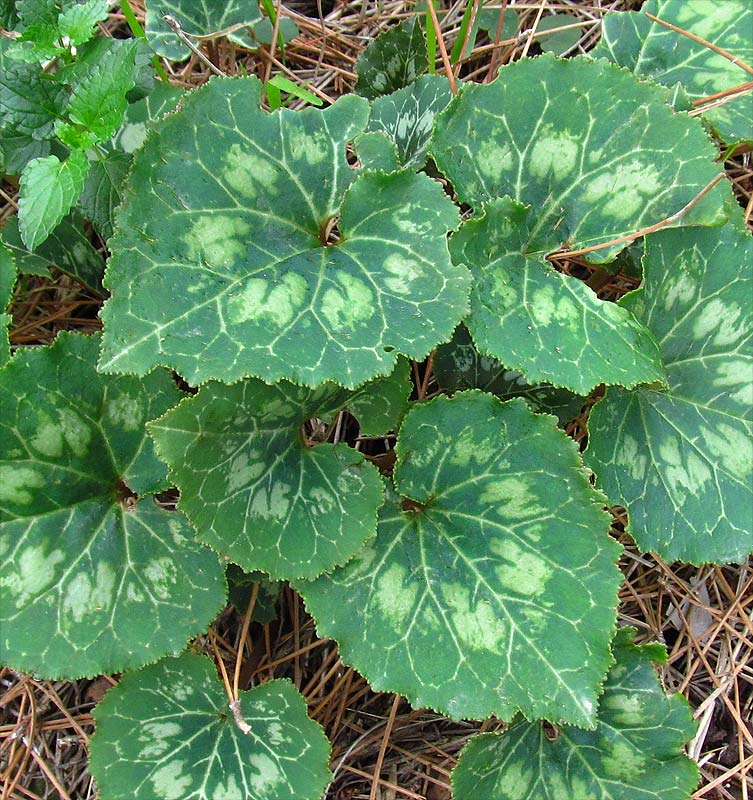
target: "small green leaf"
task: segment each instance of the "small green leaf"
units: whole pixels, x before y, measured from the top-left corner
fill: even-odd
[[[270,18],[265,17],[255,24],[252,29],[246,32],[236,32],[237,43],[250,49],[258,49],[260,45],[271,45],[274,26]],[[294,21],[287,17],[283,17],[279,20],[278,33],[278,47],[282,42],[281,51],[284,51],[284,46],[294,39],[300,32]]]
[[[737,212],[737,219],[720,229],[690,229],[655,233],[646,239],[643,286],[622,301],[657,337],[667,371],[668,391],[642,388],[631,392],[611,389],[590,413],[587,459],[612,502],[622,502],[629,511],[629,530],[642,550],[657,552],[667,561],[680,560],[693,563],[744,561],[753,549],[753,310],[749,299],[753,296],[753,242]]]
[[[3,227],[0,238],[13,253],[15,257],[19,273],[43,276],[49,276],[52,266],[72,276],[99,294],[103,295],[102,279],[105,267],[104,259],[101,253],[93,247],[83,228],[84,221],[79,212],[73,210],[52,232],[48,238],[32,252],[24,245],[19,232],[17,216],[11,217]]]
[[[94,225],[97,231],[105,241],[112,237],[115,221],[115,212],[122,200],[123,186],[131,164],[131,155],[115,150],[99,157],[91,163],[89,173],[83,190],[78,202],[79,207],[83,213]]]
[[[326,417],[346,402],[347,391],[331,386],[312,391],[283,382],[271,387],[253,378],[231,386],[211,383],[149,426],[159,452],[170,467],[172,476],[181,492],[180,507],[194,524],[199,539],[247,570],[263,570],[276,579],[317,576],[325,570],[346,562],[375,531],[376,513],[383,499],[383,486],[377,471],[360,453],[345,444],[306,446],[300,431],[307,418]]]
[[[84,187],[89,167],[89,163],[85,151],[73,151],[63,163],[54,155],[33,160],[25,167],[20,179],[19,204],[19,228],[23,242],[32,252],[39,245],[44,242],[69,211],[80,195]]]
[[[53,76],[41,72],[39,66],[11,61],[6,54],[11,44],[10,40],[0,37],[0,106],[2,113],[0,120],[0,128],[3,138],[9,134],[16,136],[24,134],[39,142],[52,137],[54,123],[62,111],[66,97],[65,88],[56,83]]]
[[[627,310],[614,303],[599,300],[594,292],[583,282],[558,272],[540,256],[524,256],[524,249],[529,238],[528,209],[506,197],[489,202],[483,208],[483,216],[469,219],[451,239],[450,249],[454,263],[466,265],[474,275],[471,297],[471,312],[465,323],[481,353],[498,358],[511,369],[523,372],[529,382],[545,382],[584,395],[599,384],[634,386],[640,383],[663,383],[665,376],[658,347],[649,330]]]
[[[275,75],[267,82],[266,87],[272,85],[279,89],[312,105],[319,107],[323,106],[323,101],[321,98],[309,91],[304,87],[288,79],[281,75]]]
[[[109,0],[88,0],[82,3],[77,2],[67,6],[58,17],[57,25],[60,35],[66,37],[74,46],[79,46],[90,40],[94,34],[96,23],[107,19],[109,12],[110,4]]]
[[[188,638],[202,632],[225,602],[225,583],[222,569],[214,555],[195,543],[189,523],[180,513],[162,510],[152,499],[134,497],[165,489],[166,467],[156,457],[144,423],[172,406],[180,395],[166,371],[154,371],[144,379],[100,376],[94,369],[100,337],[61,333],[50,347],[22,348],[0,372],[0,661],[19,670],[53,678],[77,678],[139,666],[183,647]]]
[[[358,135],[354,140],[354,146],[356,154],[361,166],[365,170],[378,170],[384,172],[394,172],[401,168],[396,146],[393,140],[386,134],[380,131],[368,131]]]
[[[267,624],[277,618],[277,604],[282,586],[281,582],[271,580],[264,572],[245,572],[238,566],[232,563],[227,566],[226,575],[229,591],[229,601],[233,604],[240,615],[244,615],[248,608],[254,586],[258,584],[257,596],[254,604],[252,616],[253,621],[263,624]]]
[[[543,51],[553,53],[557,55],[562,55],[573,48],[581,38],[584,28],[575,28],[559,31],[551,35],[546,32],[577,23],[581,20],[568,13],[558,13],[541,18],[536,27],[536,40]],[[546,35],[538,36],[541,32]]]
[[[407,414],[398,436],[395,485],[403,500],[391,493],[380,515],[377,536],[346,566],[310,582],[296,582],[321,636],[337,640],[343,660],[361,671],[375,690],[403,693],[416,708],[429,706],[451,716],[480,719],[493,714],[507,719],[520,709],[528,718],[544,717],[593,726],[600,684],[610,662],[609,644],[615,619],[616,593],[622,577],[615,565],[621,547],[608,536],[609,519],[602,509],[604,498],[591,487],[574,442],[555,426],[553,417],[533,414],[521,399],[502,402],[482,392],[467,392],[417,405]]]
[[[408,400],[413,389],[410,364],[406,359],[401,357],[392,373],[384,378],[378,378],[366,384],[350,396],[347,402],[348,410],[358,419],[361,436],[378,436],[397,429],[400,421],[408,406]]]
[[[175,34],[167,21],[163,18],[165,14],[171,15],[179,24],[184,33],[190,36],[210,37],[223,35],[224,31],[237,25],[253,26],[262,20],[258,4],[253,0],[204,0],[200,3],[190,0],[147,0],[145,24],[147,39],[157,54],[174,61],[185,61],[191,55],[191,51]],[[240,29],[235,33],[229,33],[228,38],[234,41],[239,39],[240,46],[245,46],[244,30]]]
[[[59,0],[16,0],[16,9],[20,24],[21,29],[27,28],[33,25],[49,25],[55,27],[60,8],[60,4]]]
[[[421,169],[426,162],[426,150],[432,133],[435,116],[447,106],[452,97],[447,79],[443,76],[425,75],[409,86],[384,96],[377,97],[372,104],[368,130],[384,132],[396,145],[401,165]]]
[[[69,120],[94,135],[96,141],[101,141],[110,137],[120,127],[127,105],[126,94],[135,85],[137,73],[135,60],[138,44],[137,40],[130,40],[113,50],[105,62],[95,63],[83,74],[78,75],[66,111]]]
[[[346,146],[366,125],[368,103],[352,94],[326,109],[280,110],[270,115],[259,108],[261,85],[257,78],[214,79],[187,97],[180,112],[162,119],[135,157],[111,250],[106,283],[113,295],[102,311],[106,331],[101,364],[102,370],[146,372],[157,364],[172,366],[194,386],[213,378],[229,383],[251,374],[271,383],[283,379],[312,387],[331,380],[351,388],[392,370],[399,354],[424,359],[436,344],[447,339],[466,310],[469,276],[464,267],[451,266],[446,233],[457,225],[458,211],[436,180],[410,172],[360,174],[346,164]],[[340,241],[325,241],[336,217]],[[212,136],[204,136],[207,119],[213,120]],[[160,300],[169,284],[169,302]],[[196,334],[211,329],[211,337]]]
[[[451,392],[470,389],[481,389],[505,400],[521,396],[535,412],[555,414],[562,426],[576,417],[587,398],[545,383],[529,385],[521,373],[507,369],[501,362],[478,352],[466,327],[462,324],[456,331],[451,342],[437,348],[434,359],[434,373],[441,388]]]
[[[698,767],[682,751],[682,746],[695,735],[697,726],[692,719],[687,701],[680,695],[666,696],[657,678],[651,660],[667,658],[664,650],[653,645],[640,647],[633,644],[635,629],[623,628],[618,633],[612,646],[616,663],[610,670],[599,706],[598,724],[594,732],[568,727],[559,728],[554,739],[548,738],[541,723],[518,720],[501,734],[487,733],[474,736],[464,749],[452,774],[453,797],[457,800],[546,800],[557,797],[572,800],[687,800],[698,783]]]
[[[148,800],[174,798],[184,800],[320,800],[331,778],[328,766],[330,745],[321,727],[307,716],[305,700],[288,680],[274,680],[240,694],[240,713],[250,729],[247,733],[239,728],[228,706],[227,696],[211,661],[204,656],[187,653],[124,676],[117,687],[110,689],[94,711],[96,731],[91,740],[91,768],[102,800]]]
[[[417,77],[426,72],[426,37],[418,16],[414,16],[381,34],[359,55],[355,69],[357,76],[355,91],[368,99],[373,99],[410,85]]]
[[[0,368],[10,359],[10,345],[8,333],[8,328],[11,322],[11,316],[5,313],[11,302],[16,281],[17,275],[15,260],[11,251],[0,243]]]
[[[742,68],[705,45],[654,22],[647,17],[648,13],[691,33],[734,55],[744,63],[753,64],[753,38],[749,33],[753,24],[753,7],[748,0],[725,0],[712,6],[705,0],[649,0],[639,11],[605,14],[602,30],[602,40],[592,53],[593,57],[603,57],[671,88],[680,81],[693,101],[740,85],[751,78]],[[722,104],[711,108],[702,115],[725,141],[732,143],[742,140],[753,141],[753,117],[749,92]]]
[[[533,209],[525,254],[600,245],[664,220],[687,206],[719,173],[716,150],[697,121],[673,112],[665,103],[665,90],[652,84],[638,82],[631,74],[606,62],[577,57],[563,61],[547,54],[534,59],[524,59],[503,67],[492,84],[466,84],[436,121],[430,152],[442,173],[451,181],[460,200],[479,210],[485,201],[507,195]],[[724,186],[717,186],[675,222],[673,226],[722,224],[727,216]],[[590,252],[589,260],[609,263],[625,243]]]

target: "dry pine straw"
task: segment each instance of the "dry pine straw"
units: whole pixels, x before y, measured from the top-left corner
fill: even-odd
[[[702,782],[693,797],[715,800],[753,800],[753,560],[741,566],[695,568],[664,563],[658,558],[638,553],[624,530],[624,510],[615,507],[613,533],[624,545],[620,622],[637,626],[640,640],[665,642],[669,653],[668,665],[659,673],[668,691],[680,691],[689,699],[700,727],[688,750],[701,766]],[[244,644],[240,687],[283,676],[291,678],[307,698],[311,715],[323,725],[332,742],[334,779],[327,800],[420,800],[449,800],[449,774],[463,745],[478,729],[496,729],[500,723],[460,723],[411,707],[399,697],[371,692],[363,678],[340,662],[335,644],[319,638],[298,597],[287,587],[281,594],[278,620],[266,626],[252,624]],[[107,676],[74,682],[34,680],[5,669],[0,670],[0,800],[96,798],[96,790],[87,771],[87,735],[92,732],[91,707],[117,679]],[[275,50],[249,54],[226,42],[205,46],[207,56],[226,74],[238,74],[242,68],[263,78],[281,72],[330,99],[350,91],[354,82],[354,63],[366,42],[412,10],[410,1],[333,3],[329,0],[292,0],[283,12],[294,18],[302,33],[287,49],[284,64]],[[26,277],[19,282],[13,307],[12,342],[16,345],[48,344],[61,329],[92,331],[100,327],[96,316],[102,300],[59,273],[52,279]],[[515,41],[483,42],[463,61],[460,77],[488,81],[500,65],[538,51],[531,33],[540,18],[552,11],[568,11],[582,21],[582,35],[572,53],[589,50],[599,38],[599,21],[606,12],[638,8],[639,0],[576,0],[509,2],[519,13],[521,33]],[[196,646],[223,660],[232,677],[244,615],[229,606]],[[621,275],[605,283],[584,261],[575,258],[555,266],[587,281],[605,298],[615,299],[636,285]],[[726,172],[750,220],[753,207],[753,166],[750,152],[729,159]],[[195,56],[183,65],[165,65],[174,84],[190,87],[203,83],[211,73]],[[460,0],[439,10],[444,40],[453,42],[466,4]],[[0,221],[16,212],[16,186],[6,182],[0,188]],[[421,397],[436,390],[427,365],[417,365],[416,375]],[[102,28],[106,35],[127,35],[123,17],[114,12]],[[582,443],[586,410],[568,429]],[[143,6],[131,1],[143,21]]]

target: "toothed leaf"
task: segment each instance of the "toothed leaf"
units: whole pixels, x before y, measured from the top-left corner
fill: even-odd
[[[157,370],[144,379],[100,376],[94,369],[100,337],[61,333],[50,347],[21,349],[0,373],[0,662],[47,678],[77,678],[139,666],[183,647],[189,637],[201,633],[224,603],[225,587],[222,570],[215,556],[192,542],[192,528],[181,514],[162,510],[149,497],[136,502],[128,493],[147,494],[165,488],[166,468],[156,457],[144,423],[176,403],[179,394],[169,374]]]
[[[749,65],[753,63],[753,6],[746,0],[726,0],[722,3],[710,3],[706,0],[649,0],[639,12],[612,13],[605,15],[602,28],[602,39],[591,55],[606,58],[635,72],[670,87],[681,82],[691,100],[698,100],[744,83],[751,78],[742,68],[707,46],[651,20],[645,13],[651,14],[721,48]],[[747,93],[704,111],[703,116],[716,130],[724,141],[753,140],[753,118],[750,95]]]
[[[468,392],[416,406],[404,419],[397,442],[396,490],[405,500],[391,494],[381,514],[377,534],[348,565],[311,582],[300,581],[295,585],[315,619],[319,635],[337,640],[343,660],[362,672],[375,690],[403,693],[416,708],[429,706],[456,718],[511,717],[518,709],[531,718],[542,716],[593,726],[596,701],[610,659],[609,648],[620,576],[614,563],[621,548],[607,536],[610,521],[602,509],[603,498],[591,488],[573,441],[555,427],[553,417],[532,414],[522,399],[504,403],[482,392]]]
[[[327,416],[345,403],[347,392],[331,385],[314,391],[283,382],[271,387],[253,378],[231,386],[212,382],[148,427],[181,492],[180,507],[194,524],[199,539],[247,570],[263,570],[274,578],[315,577],[323,571],[346,562],[375,531],[376,514],[384,491],[377,470],[365,461],[362,454],[343,443],[308,446],[302,438],[301,426],[307,419]]]
[[[105,283],[113,295],[102,310],[105,331],[101,369],[142,373],[159,364],[173,367],[193,385],[213,378],[228,382],[253,374],[270,383],[282,378],[311,387],[330,380],[351,388],[391,371],[399,353],[419,360],[449,336],[466,309],[469,276],[464,268],[451,265],[445,234],[457,224],[458,213],[438,182],[412,172],[358,174],[345,162],[345,145],[365,127],[369,104],[361,98],[349,95],[325,110],[263,112],[259,107],[261,83],[255,78],[213,80],[187,97],[180,111],[160,121],[135,158],[118,223]],[[334,216],[339,215],[339,243],[323,246],[324,235]],[[207,137],[205,120],[211,120],[212,135]],[[161,298],[169,285],[169,302]]]
[[[330,745],[321,727],[307,716],[305,700],[288,680],[274,680],[240,694],[240,711],[250,730],[245,734],[237,725],[228,706],[227,696],[211,661],[204,656],[187,653],[125,675],[117,687],[111,688],[94,710],[96,731],[91,740],[91,768],[102,800],[146,800],[180,798],[184,800],[212,800],[246,798],[257,800],[320,800],[331,777],[328,767]]]
[[[658,348],[649,330],[627,310],[614,303],[601,301],[585,283],[557,271],[541,257],[522,254],[529,231],[526,208],[506,197],[485,204],[482,217],[469,220],[451,239],[450,248],[453,260],[468,266],[475,278],[471,292],[471,312],[465,322],[479,350],[500,360],[512,369],[521,371],[529,382],[547,382],[584,395],[600,383],[634,386],[640,383],[662,383],[665,376]]]
[[[631,533],[643,550],[658,552],[667,561],[680,560],[693,563],[743,561],[753,549],[753,313],[749,299],[753,294],[753,242],[741,223],[729,223],[721,229],[695,229],[661,232],[646,238],[643,287],[621,301],[655,334],[667,369],[667,391],[610,389],[590,414],[588,461],[612,501],[628,507]]]
[[[487,733],[473,737],[464,749],[452,774],[453,796],[456,800],[547,800],[561,797],[570,800],[687,800],[698,782],[698,767],[682,751],[682,747],[695,733],[697,725],[693,722],[687,702],[681,695],[668,696],[664,693],[651,662],[666,657],[662,648],[651,645],[641,647],[633,644],[635,630],[628,628],[619,631],[612,646],[616,664],[610,670],[599,706],[597,730],[590,731],[564,726],[558,729],[555,740],[549,740],[541,723],[517,720],[503,734]]]
[[[651,84],[638,82],[631,74],[611,64],[580,57],[564,60],[546,55],[504,66],[492,84],[467,84],[436,121],[434,137],[429,149],[441,172],[451,181],[460,200],[478,209],[489,199],[507,195],[533,209],[525,250],[526,255],[568,247],[577,248],[602,244],[663,220],[688,205],[717,175],[716,150],[698,122],[665,106],[665,91]],[[718,185],[673,225],[720,224],[726,219],[723,189]],[[590,252],[589,260],[609,262],[625,244]]]

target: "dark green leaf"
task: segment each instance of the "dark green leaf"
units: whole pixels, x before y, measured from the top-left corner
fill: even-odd
[[[630,392],[611,388],[590,414],[588,461],[611,500],[625,505],[629,512],[629,530],[642,550],[658,552],[666,561],[680,560],[693,563],[743,561],[753,549],[753,307],[753,242],[741,221],[734,221],[720,229],[695,229],[661,232],[646,238],[643,287],[621,301],[656,335],[668,374],[668,391],[644,388]]]
[[[215,556],[192,541],[192,530],[182,514],[163,510],[147,497],[137,502],[131,494],[146,495],[165,488],[166,468],[156,457],[144,423],[172,406],[180,396],[170,376],[161,369],[144,378],[100,376],[94,369],[100,337],[60,333],[52,346],[21,349],[0,373],[0,661],[20,670],[52,678],[75,678],[139,666],[183,647],[188,638],[202,632],[225,602],[224,574]]]
[[[0,368],[10,359],[10,346],[8,334],[8,328],[11,322],[11,316],[6,313],[12,299],[17,276],[17,270],[12,252],[0,243]]]
[[[358,76],[355,89],[359,94],[369,99],[390,93],[409,85],[427,70],[426,40],[423,28],[417,15],[409,19],[383,33],[367,46],[358,58],[355,69]]]
[[[263,624],[267,624],[277,618],[277,604],[282,586],[281,582],[271,580],[264,572],[244,572],[241,567],[231,563],[225,571],[229,589],[229,599],[240,615],[244,615],[248,608],[255,584],[259,584],[252,615],[253,621]]]
[[[142,145],[152,122],[176,108],[184,94],[183,90],[173,86],[162,83],[158,83],[150,93],[142,99],[128,105],[124,115],[122,125],[112,138],[112,145],[127,153],[132,153]]]
[[[326,417],[345,403],[348,393],[338,387],[327,386],[314,391],[283,382],[271,387],[253,378],[231,386],[211,382],[149,427],[161,457],[170,465],[171,475],[181,492],[179,507],[194,524],[199,539],[247,570],[263,570],[274,578],[313,577],[350,559],[365,540],[374,534],[377,510],[383,499],[383,486],[377,470],[359,452],[342,443],[307,446],[300,432],[306,419]]]
[[[91,768],[102,800],[320,800],[331,777],[328,767],[330,745],[321,727],[307,717],[306,702],[290,682],[279,679],[240,693],[239,711],[250,730],[246,734],[237,725],[229,709],[227,697],[212,662],[204,656],[187,653],[176,659],[167,659],[134,673],[127,674],[95,708],[96,733],[91,739]]]
[[[698,782],[698,768],[682,751],[682,746],[697,732],[687,702],[681,695],[666,697],[650,661],[667,659],[663,647],[655,645],[639,647],[633,644],[635,629],[627,628],[619,631],[612,646],[616,663],[610,670],[600,702],[597,729],[591,732],[562,726],[551,741],[541,724],[518,720],[502,734],[488,733],[473,737],[462,752],[452,776],[453,796],[456,800],[548,800],[555,798],[571,800],[687,800]]]
[[[600,685],[610,661],[609,647],[621,574],[614,563],[621,549],[607,534],[610,519],[603,511],[604,498],[591,487],[574,442],[555,426],[552,417],[533,414],[521,399],[502,402],[482,392],[467,392],[417,405],[407,414],[398,436],[395,484],[403,500],[391,494],[380,516],[377,535],[348,565],[311,582],[295,583],[316,621],[319,635],[337,640],[343,660],[361,671],[375,690],[404,694],[417,709],[427,705],[453,717],[484,718],[493,714],[507,719],[520,709],[528,718],[542,717],[593,726]]]
[[[461,324],[456,331],[451,342],[437,348],[434,359],[434,373],[441,388],[452,392],[460,390],[479,389],[489,392],[503,400],[521,396],[527,402],[533,411],[555,414],[562,425],[576,417],[584,404],[585,398],[563,389],[546,384],[529,385],[521,373],[507,369],[501,362],[478,352],[466,327]]]
[[[103,256],[92,245],[83,228],[84,221],[80,214],[74,210],[56,227],[47,239],[33,253],[23,244],[18,227],[18,217],[11,217],[2,229],[1,240],[13,251],[20,274],[27,274],[48,276],[50,267],[54,267],[73,276],[101,295],[105,293],[101,284],[105,266]]]
[[[261,85],[256,78],[214,79],[187,97],[180,112],[164,118],[136,155],[114,238],[106,283],[113,295],[103,310],[106,333],[101,365],[104,370],[145,372],[158,363],[174,367],[194,386],[212,378],[230,382],[251,374],[270,382],[284,378],[310,387],[331,380],[352,388],[393,369],[399,353],[422,360],[438,342],[448,339],[467,308],[468,274],[464,267],[452,267],[447,248],[446,232],[457,224],[458,212],[438,182],[412,172],[360,174],[346,165],[346,145],[365,127],[369,104],[353,94],[325,109],[281,110],[269,115],[259,108]],[[322,241],[334,217],[338,217],[339,243]],[[160,299],[169,285],[169,302]]]
[[[122,201],[123,186],[131,164],[131,155],[116,150],[101,156],[92,162],[83,191],[78,202],[79,207],[85,216],[91,221],[102,238],[107,241],[112,235],[115,221],[115,211]]]

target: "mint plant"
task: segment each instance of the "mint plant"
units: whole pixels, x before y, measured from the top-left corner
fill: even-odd
[[[185,96],[164,86],[129,105],[139,72],[133,42],[117,46],[119,68],[106,81],[95,58],[73,52],[70,30],[91,32],[98,4],[48,4],[41,23],[20,12],[18,42],[3,45],[2,58],[14,66],[2,85],[21,143],[1,125],[3,151],[22,166],[19,223],[2,231],[9,247],[0,249],[0,300],[10,299],[17,268],[42,271],[69,252],[68,271],[84,275],[74,242],[83,225],[71,208],[76,200],[109,249],[102,337],[62,333],[50,347],[19,351],[0,372],[0,661],[54,679],[129,669],[96,709],[91,765],[103,799],[128,798],[319,798],[327,787],[329,747],[291,684],[276,681],[245,691],[222,685],[196,641],[226,600],[225,567],[293,582],[318,628],[373,686],[458,719],[505,719],[507,731],[473,738],[452,777],[456,798],[689,798],[698,774],[680,748],[695,732],[684,700],[664,696],[651,667],[663,651],[633,644],[633,631],[615,630],[621,547],[610,537],[609,505],[626,506],[630,532],[642,548],[695,563],[743,559],[753,548],[753,321],[747,298],[753,278],[753,251],[704,124],[686,113],[691,90],[658,85],[604,59],[540,57],[504,66],[493,84],[462,84],[456,97],[445,78],[424,73],[428,47],[421,23],[411,19],[376,42],[359,61],[358,91],[323,109],[265,111],[257,77],[216,78]],[[620,257],[644,283],[618,303],[601,300],[587,284],[553,266],[562,253],[587,256],[594,268],[610,270]],[[394,471],[334,436],[344,418],[366,436],[394,435]],[[255,24],[257,6],[203,6],[193,35]],[[585,454],[561,428],[593,399]],[[173,486],[181,493],[176,511],[150,498]],[[428,360],[413,401],[412,366]],[[33,104],[19,89],[21,73],[32,79]],[[440,391],[426,399],[431,368]]]

